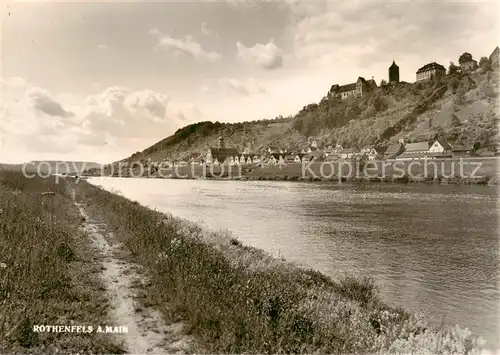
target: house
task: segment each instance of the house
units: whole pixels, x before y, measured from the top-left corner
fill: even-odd
[[[389,71],[388,75],[389,79],[389,83],[399,83],[399,65],[398,67],[394,60],[393,59],[393,62],[388,71]]]
[[[344,146],[337,144],[334,149],[334,153],[339,153],[343,151],[343,147]]]
[[[303,156],[304,158],[305,154],[299,153],[300,154],[296,154],[294,160],[295,163],[301,163],[303,160]]]
[[[497,46],[494,50],[489,57],[489,60],[492,67],[498,67],[500,62],[500,48]]]
[[[446,157],[451,157],[452,155],[452,148],[450,144],[444,139],[442,138],[437,138],[431,145],[429,149],[429,153],[427,156],[431,158]]]
[[[253,164],[253,160],[252,160],[251,156],[247,156],[246,164],[248,165],[252,165]]]
[[[386,146],[379,146],[371,149],[368,154],[368,159],[371,160],[378,160],[383,158],[386,151],[388,147]]]
[[[267,165],[268,164],[276,165],[278,162],[278,161],[275,157],[274,155],[271,155],[267,161]]]
[[[331,153],[333,154],[330,154],[326,156],[325,157],[325,161],[336,161],[340,159],[340,154],[336,153]]]
[[[313,152],[312,152],[303,156],[302,161],[303,162],[309,162],[313,161],[317,162],[319,161],[323,161],[324,157],[324,153],[318,150]]]
[[[416,81],[429,80],[435,78],[433,77],[445,76],[446,74],[446,68],[443,66],[435,62],[434,62],[427,64],[420,68],[416,73]]]
[[[461,145],[457,144],[459,145],[453,145],[452,149],[451,147],[452,156],[454,157],[471,156],[475,154],[475,152],[472,146],[466,145]]]
[[[387,147],[387,148],[383,154],[384,154],[383,158],[387,160],[390,159],[394,159],[401,154],[402,154],[405,148],[404,144],[402,142],[398,142]]]
[[[426,140],[425,142],[408,143],[405,148],[404,152],[400,155],[395,158],[398,160],[407,160],[422,159],[428,156],[429,154],[429,144]]]
[[[377,86],[373,78],[367,81],[362,77],[358,77],[357,81],[353,83],[348,84],[339,86],[340,85],[335,85],[331,87],[329,94],[331,96],[339,97],[343,100],[359,97],[364,95],[369,92],[373,91]]]
[[[295,156],[291,155],[286,155],[284,159],[284,160],[287,164],[292,163],[296,162],[295,161]]]
[[[345,149],[340,152],[340,158],[343,159],[350,159],[354,157],[356,153],[354,149],[352,149],[348,148],[350,149]]]
[[[430,147],[429,150],[430,153],[444,153],[450,151],[451,151],[451,146],[447,141],[442,138],[439,138],[435,140]]]

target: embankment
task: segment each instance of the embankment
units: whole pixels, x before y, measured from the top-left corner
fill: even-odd
[[[167,178],[182,179],[200,179],[265,180],[298,181],[337,181],[372,182],[395,182],[399,183],[418,182],[446,184],[483,184],[498,185],[500,173],[499,159],[494,158],[486,159],[477,158],[460,160],[456,159],[400,161],[369,161],[365,162],[347,161],[300,163],[292,163],[280,165],[271,165],[263,167],[255,166],[204,166],[196,165],[157,170],[152,171],[144,167],[140,169],[136,167],[131,169],[125,168],[114,172],[105,170],[94,175],[129,177]]]
[[[197,344],[186,332],[184,323],[177,317],[166,322],[156,307],[146,301],[146,284],[149,276],[140,265],[136,264],[114,235],[107,221],[96,217],[85,204],[76,202],[75,181],[53,178],[43,179],[39,177],[27,179],[18,172],[5,172],[0,175],[0,354],[109,354],[114,353],[167,354],[188,353]],[[168,303],[160,306],[166,308]]]
[[[108,224],[136,261],[145,267],[152,277],[148,292],[148,301],[158,306],[166,318],[178,313],[190,324],[192,332],[209,353],[335,353],[339,354],[366,353],[430,353],[434,354],[463,353],[477,353],[480,345],[475,336],[460,328],[430,329],[423,318],[401,309],[386,305],[379,298],[375,286],[369,277],[361,280],[347,277],[336,282],[318,272],[297,267],[283,260],[274,258],[260,250],[243,245],[228,233],[209,231],[198,225],[169,215],[158,213],[125,198],[105,191],[82,180],[78,185],[73,183],[78,203],[83,203]]]

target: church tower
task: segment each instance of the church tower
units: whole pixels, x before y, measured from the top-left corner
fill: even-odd
[[[398,83],[399,81],[399,68],[396,64],[394,60],[391,66],[389,68],[389,83]]]

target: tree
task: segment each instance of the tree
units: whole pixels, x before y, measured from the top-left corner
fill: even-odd
[[[383,86],[387,85],[387,81],[383,79],[380,81],[380,85],[378,86]]]
[[[458,71],[458,67],[451,61],[449,66],[448,73],[450,75],[456,74]]]
[[[485,71],[489,71],[491,68],[491,64],[488,58],[486,57],[481,57],[479,63],[479,67],[483,69]]]
[[[298,119],[294,122],[293,127],[293,128],[299,132],[302,132],[304,125],[303,121],[302,119]]]
[[[431,131],[433,127],[433,122],[432,118],[429,118],[428,123],[428,127],[429,131]]]
[[[474,60],[471,54],[467,52],[464,52],[459,58],[458,63],[459,61],[459,65],[460,64]]]

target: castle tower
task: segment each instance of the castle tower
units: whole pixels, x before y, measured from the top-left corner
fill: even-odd
[[[218,148],[225,148],[225,144],[224,140],[222,136],[221,135],[218,139]]]
[[[398,83],[399,81],[399,68],[396,64],[394,60],[391,66],[389,68],[389,83]]]

